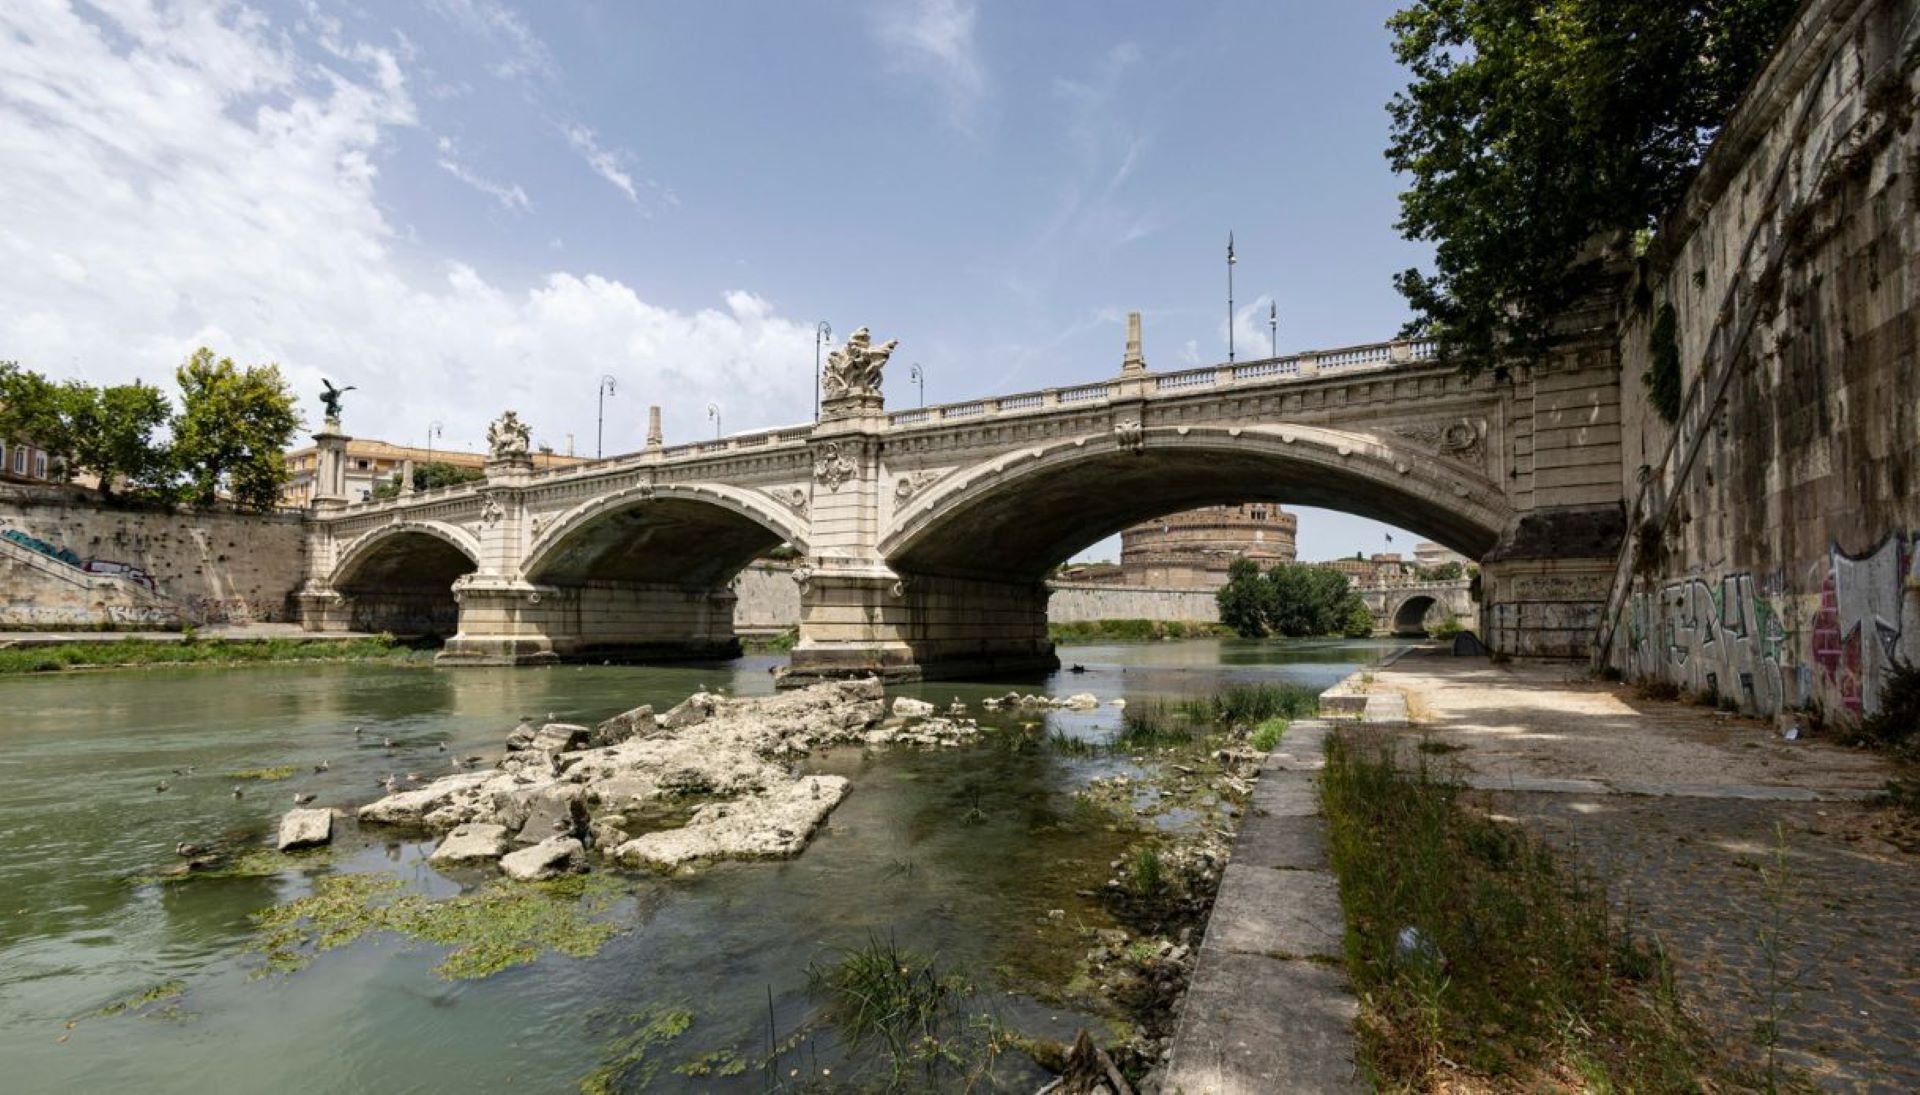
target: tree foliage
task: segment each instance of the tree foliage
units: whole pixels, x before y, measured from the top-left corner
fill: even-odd
[[[200,348],[177,371],[183,407],[173,423],[175,463],[186,478],[192,495],[201,505],[213,503],[224,492],[235,504],[268,509],[277,503],[290,474],[283,453],[302,422],[294,399],[276,365],[239,367],[230,359],[215,359],[210,349]]]
[[[1473,372],[1490,366],[1503,376],[1511,365],[1541,360],[1551,342],[1553,319],[1595,287],[1601,264],[1588,245],[1597,238],[1652,229],[1659,215],[1677,202],[1711,139],[1787,27],[1798,0],[1414,0],[1388,20],[1395,54],[1413,80],[1389,105],[1393,131],[1387,158],[1411,183],[1401,198],[1403,235],[1436,244],[1432,273],[1410,268],[1394,280],[1417,314],[1406,333],[1437,338],[1442,356]]]
[[[1351,588],[1345,576],[1328,568],[1302,564],[1280,563],[1263,573],[1253,561],[1241,559],[1230,565],[1228,583],[1216,593],[1221,622],[1243,637],[1340,635],[1371,634],[1373,619],[1361,596]]]
[[[443,461],[430,461],[415,466],[413,470],[413,486],[416,491],[434,489],[484,479],[486,473],[477,469],[460,467]],[[375,486],[372,491],[372,497],[377,500],[394,498],[399,495],[400,475],[397,471],[390,479]]]
[[[131,490],[149,492],[163,489],[168,478],[168,454],[153,434],[167,423],[172,409],[166,397],[156,388],[141,382],[97,388],[75,379],[56,384],[37,373],[20,369],[16,363],[0,363],[0,436],[29,441],[57,456],[59,469],[68,476],[85,469],[99,478],[101,492],[111,495],[122,480]]]

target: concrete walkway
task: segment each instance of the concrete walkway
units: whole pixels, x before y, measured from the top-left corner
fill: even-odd
[[[1328,866],[1326,836],[1314,774],[1323,767],[1322,750],[1328,724],[1317,719],[1293,722],[1278,749],[1269,755],[1256,784],[1204,936],[1174,1038],[1163,1091],[1185,1095],[1250,1095],[1289,1092],[1363,1091],[1355,1066],[1355,1001],[1341,967],[1344,923],[1335,883]]]

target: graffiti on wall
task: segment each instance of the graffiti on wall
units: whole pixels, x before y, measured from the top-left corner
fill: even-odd
[[[1795,588],[1782,572],[1766,575],[1738,572],[1672,581],[1652,591],[1637,592],[1627,604],[1625,670],[1631,676],[1664,678],[1696,693],[1732,699],[1745,711],[1767,715],[1818,704],[1857,715],[1874,713],[1886,677],[1897,662],[1920,659],[1920,534],[1895,533],[1865,555],[1850,555],[1835,544]]]

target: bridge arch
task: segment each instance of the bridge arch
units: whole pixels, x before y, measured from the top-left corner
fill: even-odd
[[[1421,637],[1429,634],[1425,625],[1426,617],[1439,602],[1432,594],[1416,593],[1401,600],[1391,613],[1390,624],[1393,634],[1397,637]]]
[[[1292,425],[1243,428],[1168,427],[1143,430],[1133,445],[1121,445],[1113,435],[1070,439],[1010,454],[935,487],[897,514],[878,544],[881,556],[902,573],[936,574],[968,579],[1034,581],[1082,547],[1148,518],[1203,506],[1263,501],[1323,507],[1388,521],[1478,558],[1491,548],[1513,513],[1498,486],[1477,472],[1368,433]]]
[[[575,585],[598,581],[668,583],[690,587],[722,586],[755,557],[785,541],[805,552],[807,531],[794,515],[751,491],[706,484],[696,486],[639,485],[591,499],[560,515],[538,533],[519,569],[528,582]]]
[[[354,630],[385,631],[405,635],[451,635],[457,627],[459,609],[453,590],[454,582],[478,568],[481,550],[477,541],[461,528],[434,521],[403,521],[380,526],[355,539],[340,553],[328,585],[347,599],[349,624]]]

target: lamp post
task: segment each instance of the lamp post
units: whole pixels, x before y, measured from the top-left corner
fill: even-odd
[[[1229,365],[1235,361],[1234,335],[1234,302],[1233,269],[1237,261],[1236,257],[1232,232],[1230,231],[1226,254],[1228,302]]]
[[[596,459],[603,457],[604,411],[604,398],[615,394],[615,378],[610,375],[603,375],[600,379],[598,386],[598,409],[596,429]]]
[[[707,415],[713,422],[715,426],[715,435],[716,439],[721,438],[721,407],[716,403],[709,403],[707,407]]]
[[[420,485],[424,485],[428,473],[426,469],[433,461],[433,443],[436,437],[443,436],[443,427],[441,421],[435,420],[430,423],[427,433],[426,453],[427,457],[424,466],[416,473],[420,481]],[[409,488],[417,484],[408,484]]]
[[[1277,299],[1270,301],[1270,317],[1269,315],[1271,346],[1270,356],[1277,359]]]
[[[830,324],[823,320],[816,323],[816,355],[815,382],[813,386],[815,401],[815,421],[820,419],[821,381],[821,356],[822,346],[830,341],[832,333]]]
[[[910,366],[910,378],[918,387],[920,407],[924,408],[925,404],[924,385],[925,376],[920,364],[916,362]]]

